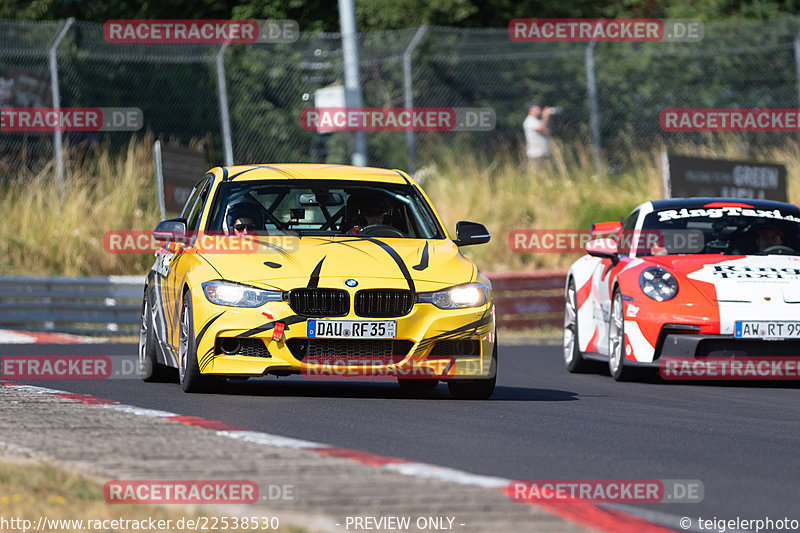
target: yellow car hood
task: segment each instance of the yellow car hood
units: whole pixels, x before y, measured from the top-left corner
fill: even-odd
[[[344,279],[356,279],[360,288],[380,287],[391,288],[407,288],[411,285],[416,292],[429,291],[475,280],[478,271],[473,263],[462,256],[453,242],[448,239],[431,240],[417,239],[361,237],[260,237],[258,249],[252,253],[204,254],[204,258],[218,271],[223,279],[286,290],[316,284],[320,287],[344,288]]]

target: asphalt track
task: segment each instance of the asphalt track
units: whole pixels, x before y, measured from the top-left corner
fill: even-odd
[[[559,346],[500,346],[498,387],[491,401],[452,401],[443,383],[434,391],[414,393],[399,389],[392,380],[360,381],[272,378],[227,383],[224,394],[194,395],[183,393],[177,384],[148,384],[135,379],[83,380],[27,380],[21,382],[115,400],[123,403],[223,421],[236,426],[484,474],[517,479],[697,479],[704,484],[704,501],[690,504],[625,504],[624,509],[661,524],[677,528],[675,517],[734,519],[800,519],[800,424],[800,389],[793,383],[616,383],[606,373],[569,375],[563,367]],[[135,355],[135,345],[31,345],[0,345],[0,355]]]

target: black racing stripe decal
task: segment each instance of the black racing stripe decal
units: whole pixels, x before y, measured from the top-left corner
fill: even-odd
[[[180,294],[180,298],[176,297],[174,299],[172,312],[170,318],[174,319],[173,323],[169,325],[170,329],[176,328],[178,323],[180,320],[180,312],[182,304],[183,295],[177,286],[178,281],[176,276],[170,272],[177,269],[178,265],[184,254],[185,245],[177,250],[170,259],[168,269],[168,275],[167,280],[172,280],[172,288],[168,282],[168,294],[172,294],[175,295]]]
[[[412,293],[416,293],[414,282],[407,267],[398,253],[393,248],[383,241],[368,237],[364,237],[362,238],[382,248],[395,262],[398,266],[402,274],[406,280]]]
[[[450,340],[471,338],[473,336],[480,333],[478,329],[491,323],[491,313],[485,312],[483,316],[475,321],[460,327],[420,341],[414,353],[416,354],[421,353],[428,349],[436,340]]]
[[[326,257],[325,255],[318,263],[311,274],[307,288],[317,288],[319,281],[319,276],[321,271],[322,265]]]
[[[401,172],[396,170],[395,172],[396,172],[403,178],[406,183],[406,184],[411,185],[411,184],[407,177]]]
[[[238,177],[243,174],[254,170],[261,169],[265,168],[273,170],[289,178],[295,178],[296,176],[282,169],[273,166],[267,165],[260,165],[242,171],[230,177],[230,181]]]
[[[280,246],[258,240],[256,242],[261,246],[268,248],[276,252],[295,266],[301,269],[301,266],[291,253],[293,252],[289,252]]]
[[[214,358],[214,347],[212,346],[200,359],[198,363],[199,368],[201,372],[209,365]]]
[[[287,258],[290,256],[290,252],[286,251],[283,247],[267,242],[263,242],[259,240],[255,241],[259,244],[257,245],[273,250],[282,256]]]
[[[202,328],[196,337],[195,342],[195,348],[197,347],[210,326],[221,316],[226,312],[222,311],[208,321],[206,323]]]
[[[282,267],[282,265],[278,263],[267,261],[263,263],[264,265],[269,267],[270,268],[277,269]]]
[[[427,269],[429,265],[429,243],[426,241],[419,264],[412,267],[414,270],[421,271]]]
[[[231,181],[236,178],[243,174],[257,169],[264,168],[269,168],[265,166],[256,166],[242,171],[236,174],[230,176],[229,179]]]
[[[228,181],[229,177],[228,176],[229,172],[227,167],[223,167],[223,181]]]
[[[162,305],[165,321],[166,333],[173,330],[175,326],[173,313],[175,312],[175,306],[173,301],[173,308],[170,313],[167,313],[167,302],[164,301],[164,294],[168,295],[173,294],[171,289],[174,284],[173,276],[169,276],[169,270],[167,270],[167,275],[161,278],[160,288],[162,293]],[[169,337],[168,335],[164,337],[169,343]],[[166,268],[169,269],[169,261]]]
[[[289,325],[305,322],[309,318],[296,315],[292,315],[286,318],[276,321],[271,321],[250,330],[244,332],[236,336],[237,338],[248,337],[263,332],[268,331],[274,328],[276,322],[282,322],[286,324],[286,330],[290,330]]]
[[[332,244],[344,246],[355,251],[357,251],[369,257],[373,257],[372,254],[361,248],[349,245],[348,242],[358,242],[364,239],[353,239],[348,241],[329,241],[319,244],[319,246],[324,246]]]
[[[166,339],[166,323],[164,317],[163,300],[161,297],[161,278],[151,270],[148,274],[148,282],[145,287],[147,302],[151,309],[151,313],[152,321],[150,325],[156,340],[157,349],[157,362],[164,364],[169,364],[166,359],[166,355],[163,350],[162,339]]]

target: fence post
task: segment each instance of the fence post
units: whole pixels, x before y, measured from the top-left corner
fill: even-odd
[[[230,42],[225,42],[216,55],[216,68],[219,104],[224,154],[224,162],[225,166],[233,166],[233,156],[230,121],[227,92],[224,65],[224,56]]]
[[[362,96],[360,76],[360,66],[358,50],[358,35],[356,31],[354,4],[353,0],[339,0],[338,5],[339,10],[345,84],[345,108],[362,108]],[[367,166],[367,153],[366,136],[364,130],[358,130],[354,132],[355,144],[352,160],[353,166]]]
[[[798,101],[800,104],[800,30],[794,39],[794,51],[796,67],[796,75],[798,83]]]
[[[153,151],[155,176],[156,196],[158,206],[160,215],[160,220],[165,220],[165,204],[163,178],[162,158],[161,147],[161,140],[156,140],[154,144]]]
[[[403,55],[404,84],[405,100],[405,108],[413,108],[413,91],[411,63],[412,58],[412,54],[427,29],[427,25],[423,25],[418,28]],[[409,128],[406,132],[406,139],[408,159],[408,172],[413,175],[416,170],[415,134],[413,128]]]
[[[49,67],[51,79],[52,103],[56,114],[59,114],[60,102],[60,95],[58,78],[57,55],[57,49],[75,20],[74,18],[69,18],[59,32],[49,50]],[[56,173],[59,195],[63,197],[64,191],[64,166],[62,150],[62,132],[57,127],[54,132],[54,147],[56,162]]]
[[[599,116],[595,75],[594,49],[596,45],[595,40],[588,44],[585,54],[586,69],[588,93],[593,146],[593,153],[596,170],[599,176],[603,174],[600,148],[601,144],[599,122]]]

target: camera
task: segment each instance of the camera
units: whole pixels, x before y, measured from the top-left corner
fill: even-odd
[[[550,110],[550,115],[554,115],[559,114],[563,112],[563,108],[561,107],[551,107]]]

